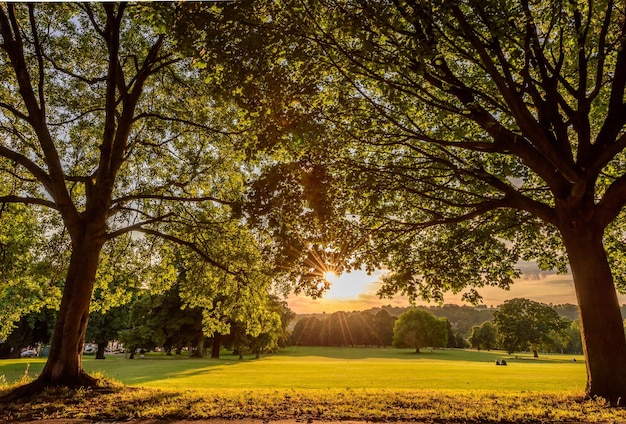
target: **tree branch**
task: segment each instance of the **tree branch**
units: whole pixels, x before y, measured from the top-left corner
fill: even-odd
[[[626,174],[623,174],[612,183],[606,191],[602,199],[597,203],[596,208],[598,216],[598,221],[603,229],[612,222],[619,214],[626,204]]]
[[[40,43],[38,31],[34,14],[34,4],[28,4],[29,16],[33,38],[33,46],[37,60],[39,76],[38,83],[39,106],[42,115],[42,119],[46,120],[46,104],[44,87],[45,79],[45,71],[43,59],[43,55],[41,43]]]
[[[131,195],[125,196],[112,200],[112,204],[124,203],[136,200],[146,200],[150,199],[167,201],[186,202],[192,203],[207,202],[209,201],[219,203],[225,205],[232,205],[236,202],[221,199],[209,196],[197,197],[190,197],[178,196],[162,195],[139,194],[135,195]]]
[[[151,113],[143,112],[145,113],[138,114],[133,120],[136,121],[143,119],[152,118],[168,122],[172,122],[181,123],[193,127],[208,131],[212,133],[219,134],[227,136],[244,134],[249,129],[245,129],[238,131],[231,132],[221,130],[199,123],[185,119],[176,117],[170,117],[151,112]]]
[[[45,171],[32,161],[25,156],[19,153],[0,145],[0,156],[4,157],[20,165],[30,172],[45,188],[49,193],[53,190],[51,178]]]
[[[55,210],[59,210],[58,209],[57,205],[53,202],[46,200],[37,198],[16,196],[12,195],[6,196],[0,196],[0,203],[18,203],[28,205],[38,205],[47,207]]]
[[[14,160],[22,165],[40,181],[57,204],[61,213],[68,219],[78,220],[78,213],[65,184],[65,178],[59,155],[47,125],[44,112],[40,107],[32,85],[31,78],[26,61],[20,27],[15,14],[15,4],[7,4],[9,16],[5,14],[4,9],[0,7],[0,32],[3,42],[2,47],[8,54],[11,66],[16,77],[19,87],[19,92],[28,112],[27,121],[33,129],[41,146],[49,174],[44,172],[26,157],[3,147],[0,147],[0,155]]]
[[[134,231],[158,237],[188,248],[198,255],[205,261],[211,265],[225,272],[226,273],[239,279],[244,275],[240,272],[236,272],[231,270],[225,265],[213,259],[205,252],[194,243],[184,240],[172,235],[163,233],[155,230],[141,227],[133,228]]]

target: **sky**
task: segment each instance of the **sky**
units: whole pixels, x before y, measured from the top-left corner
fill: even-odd
[[[363,271],[354,271],[335,278],[330,278],[332,285],[330,290],[320,299],[312,299],[303,295],[291,295],[287,300],[290,308],[297,314],[326,313],[331,313],[339,311],[358,311],[384,305],[403,307],[411,306],[408,299],[398,295],[391,299],[379,299],[376,293],[381,284],[380,279],[384,272],[378,271],[370,275]],[[534,263],[520,263],[519,267],[522,271],[522,276],[512,285],[510,290],[506,291],[495,287],[486,287],[478,290],[483,297],[483,303],[487,306],[496,306],[509,299],[523,297],[539,302],[549,304],[577,303],[571,275],[558,275],[554,272],[547,272],[538,270]],[[461,300],[461,294],[456,295],[448,294],[445,298],[445,303],[457,304],[462,305],[466,303]],[[626,303],[626,296],[619,296],[620,305]],[[424,302],[419,302],[418,305],[429,305]]]

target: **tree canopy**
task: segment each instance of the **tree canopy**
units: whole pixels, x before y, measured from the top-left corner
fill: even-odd
[[[479,349],[483,348],[489,350],[496,347],[496,340],[497,330],[491,321],[486,321],[480,325],[474,326],[471,329],[468,341],[471,347]]]
[[[399,293],[441,301],[446,292],[463,293],[467,300],[480,300],[479,288],[489,284],[506,288],[520,275],[518,260],[535,260],[543,269],[571,270],[575,282],[588,367],[588,393],[618,402],[626,393],[626,348],[615,289],[623,287],[623,233],[621,226],[626,187],[624,171],[626,61],[624,12],[613,1],[581,2],[503,0],[446,2],[390,2],[346,0],[292,1],[263,25],[286,29],[287,47],[297,39],[317,65],[320,96],[306,104],[324,124],[327,138],[334,140],[328,156],[335,178],[350,183],[347,211],[369,242],[356,245],[374,266],[384,264],[392,271],[381,291],[384,296]],[[286,48],[280,52],[286,64],[298,64]]]
[[[414,348],[418,354],[421,347],[446,347],[448,339],[448,321],[444,318],[437,318],[429,312],[421,309],[414,308],[407,311],[399,316],[394,325],[393,346],[400,348]]]
[[[532,350],[536,358],[539,349],[552,343],[550,332],[562,332],[570,323],[563,320],[554,309],[547,305],[521,298],[505,301],[494,314],[494,323],[497,329],[501,347],[510,353],[520,351]]]

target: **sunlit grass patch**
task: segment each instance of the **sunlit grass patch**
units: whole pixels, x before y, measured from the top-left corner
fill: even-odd
[[[456,350],[433,350],[416,354],[409,350],[366,348],[297,348],[288,348],[278,354],[265,356],[259,360],[251,359],[240,361],[234,355],[223,355],[222,359],[192,359],[178,355],[169,357],[161,353],[152,353],[143,358],[129,360],[120,355],[98,360],[88,357],[84,358],[84,367],[89,373],[100,372],[104,376],[130,386],[176,389],[203,389],[209,387],[221,389],[372,389],[491,390],[495,391],[576,393],[583,390],[586,379],[584,359],[578,355],[572,363],[572,356],[542,355],[538,360],[529,355],[508,355],[502,352],[483,352]],[[13,383],[25,375],[36,377],[44,365],[45,359],[0,360],[0,375],[4,375],[7,383]],[[509,366],[495,366],[495,359],[507,358]]]
[[[85,369],[104,379],[118,380],[127,387],[109,386],[106,390],[52,391],[26,404],[8,405],[1,419],[78,418],[101,420],[120,420],[132,418],[198,419],[221,418],[288,419],[453,422],[547,422],[562,421],[595,422],[626,422],[626,413],[621,409],[609,408],[604,402],[583,400],[583,390],[586,378],[583,358],[560,355],[542,355],[538,360],[529,355],[508,355],[502,352],[482,352],[455,350],[426,351],[417,355],[408,350],[364,348],[289,348],[279,354],[239,361],[236,356],[224,355],[222,359],[192,359],[155,353],[133,360],[112,356],[103,361],[85,357]],[[43,359],[25,360],[0,361],[0,375],[5,375],[5,391],[13,381],[24,381],[24,376],[35,377],[43,365]],[[505,367],[495,365],[495,360],[504,358],[510,363]]]
[[[151,354],[142,359],[127,360],[122,357],[111,357],[103,361],[88,358],[84,364],[88,371],[100,371],[106,376],[134,386],[179,389],[203,389],[208,387],[230,389],[294,388],[299,389],[431,389],[564,392],[579,392],[583,390],[586,379],[584,360],[579,355],[573,363],[572,356],[542,355],[538,360],[529,355],[508,355],[502,352],[483,352],[456,350],[434,350],[416,354],[409,350],[366,348],[297,348],[288,348],[278,354],[265,356],[259,360],[250,358],[240,362],[236,356],[224,355],[220,360],[170,357],[160,354]],[[495,366],[495,360],[505,358],[509,363],[507,367]]]

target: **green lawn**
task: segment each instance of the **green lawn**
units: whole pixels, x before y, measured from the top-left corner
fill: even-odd
[[[169,357],[160,353],[149,353],[146,357],[129,360],[122,355],[111,355],[105,360],[97,360],[89,356],[84,356],[84,366],[90,372],[97,372],[128,385],[167,389],[391,389],[461,390],[507,392],[582,393],[586,379],[584,359],[578,355],[573,363],[571,355],[542,355],[537,360],[528,354],[508,355],[502,352],[483,352],[456,350],[426,350],[418,355],[408,350],[373,348],[324,348],[292,347],[273,355],[266,355],[257,360],[249,358],[240,362],[235,356],[224,354],[221,360],[201,359],[190,359],[183,355]],[[27,372],[33,378],[42,368],[45,359],[0,360],[0,379],[10,383],[20,379]],[[495,366],[495,359],[507,359],[508,366]]]
[[[181,420],[250,418],[261,420],[351,420],[377,422],[400,421],[423,422],[541,423],[550,422],[589,423],[626,422],[626,408],[611,408],[601,399],[584,400],[585,366],[583,358],[561,355],[542,355],[537,360],[528,355],[508,355],[502,352],[483,352],[456,350],[436,350],[415,354],[408,350],[367,348],[315,348],[293,347],[257,360],[248,357],[243,361],[225,353],[221,360],[197,359],[153,353],[130,361],[122,355],[110,356],[104,361],[85,356],[84,366],[89,372],[120,381],[126,387],[106,386],[103,391],[54,389],[27,401],[1,405],[0,420],[20,420],[85,418],[94,421],[118,421],[136,418]],[[10,391],[9,383],[24,378],[33,378],[43,367],[45,359],[0,360],[0,393]],[[506,367],[495,365],[495,360],[504,358],[509,363]]]

